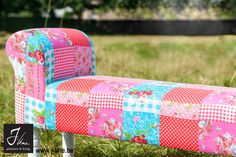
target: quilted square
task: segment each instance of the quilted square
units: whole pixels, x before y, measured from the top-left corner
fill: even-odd
[[[201,104],[201,103],[205,97],[206,98],[210,93],[214,92],[212,90],[208,90],[192,88],[185,88],[177,87],[169,92],[164,96],[163,100],[168,101],[174,101],[180,103],[186,103],[197,104]]]
[[[88,108],[75,105],[63,104],[57,104],[56,107],[56,130],[67,132],[71,132],[74,133],[87,135],[88,133],[88,121],[89,119]]]
[[[21,93],[17,91],[15,91],[15,110],[16,118],[15,116],[16,123],[21,124],[25,123],[25,107],[26,99],[26,95]]]
[[[93,108],[89,108],[88,111],[89,115],[89,119],[88,124],[89,135],[101,137],[105,137],[115,139],[121,139],[122,137],[122,110],[106,109]]]
[[[34,124],[35,127],[44,128],[45,128],[45,102],[35,98],[28,96],[26,96],[25,114],[25,122],[29,124]]]
[[[199,133],[200,131],[199,138],[199,147],[200,151],[204,152],[220,154],[227,155],[227,156],[230,155],[235,156],[236,154],[236,137],[235,124],[230,124],[219,122],[211,122],[202,120],[202,121],[199,122]]]
[[[26,64],[26,95],[42,100],[44,100],[45,85],[45,81],[44,73],[45,69],[42,65],[27,61]]]
[[[136,142],[144,144],[148,143],[149,144],[154,144],[159,145],[159,132],[160,116],[157,114],[145,112],[130,112],[124,111],[123,114],[122,134],[123,135],[122,139],[125,140]]]
[[[176,118],[173,117],[163,116],[161,114],[160,119],[160,146],[164,146],[174,148],[178,148],[188,150],[192,150],[197,151],[199,150],[198,145],[198,134],[199,136],[198,121],[196,120],[192,120]]]

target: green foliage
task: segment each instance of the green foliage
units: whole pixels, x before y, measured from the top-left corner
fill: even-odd
[[[1,16],[9,16],[14,12],[15,16],[20,15],[39,17],[44,13],[46,13],[49,8],[49,14],[54,17],[53,9],[58,8],[62,8],[66,6],[70,7],[74,10],[74,14],[81,16],[82,12],[86,9],[92,9],[107,11],[112,11],[119,12],[119,14],[123,13],[123,16],[126,16],[127,12],[132,12],[130,13],[137,12],[134,14],[140,14],[138,17],[142,15],[148,14],[144,12],[156,12],[160,11],[160,8],[165,8],[164,11],[170,9],[176,11],[174,12],[179,12],[186,8],[196,8],[200,10],[211,8],[215,8],[217,13],[218,11],[221,16],[236,16],[236,0],[176,0],[97,0],[98,5],[94,6],[93,5],[91,0],[51,0],[51,4],[50,9],[49,6],[49,0],[0,0],[0,10]],[[141,13],[145,13],[145,14],[141,14]]]

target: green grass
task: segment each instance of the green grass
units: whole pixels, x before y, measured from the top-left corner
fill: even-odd
[[[91,36],[95,46],[97,73],[99,75],[105,75],[129,77],[168,81],[225,86],[236,87],[236,37],[232,36],[196,37],[184,37],[180,36],[176,37],[150,36]],[[206,154],[154,146],[137,144],[127,142],[76,135],[76,147],[75,156],[104,156],[108,157],[113,156],[137,157],[142,156],[180,156],[184,157],[195,156],[215,156]],[[3,142],[3,123],[14,123],[14,84],[13,71],[5,54],[4,44],[8,36],[0,37],[0,143]],[[61,138],[60,133],[46,130],[41,133],[42,140],[41,143],[42,148],[52,149],[61,148]],[[0,150],[0,156],[4,156],[2,152],[3,148],[1,144]],[[52,156],[48,153],[43,156]],[[23,156],[22,154],[18,155],[14,154],[16,156]]]

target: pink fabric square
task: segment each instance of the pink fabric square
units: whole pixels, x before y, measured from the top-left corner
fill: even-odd
[[[196,120],[200,119],[199,118],[199,110],[200,106],[199,104],[181,103],[181,104],[177,102],[171,101],[163,101],[161,107],[161,115],[163,115],[173,117],[185,119]]]
[[[199,124],[199,134],[200,132],[199,139],[199,147],[200,151],[204,152],[220,154],[229,155],[236,155],[236,135],[235,126],[234,124],[230,124],[219,122],[200,121]]]
[[[89,108],[88,113],[89,111],[89,120],[88,125],[89,135],[95,136],[104,137],[115,139],[121,139],[122,137],[122,110],[103,109],[93,108]]]
[[[202,103],[205,104],[220,104],[231,105],[233,105],[231,106],[236,105],[236,92],[224,91],[217,90],[207,96],[203,101]]]
[[[19,124],[24,124],[25,122],[25,108],[26,98],[25,94],[23,94],[17,91],[15,91],[15,107],[16,123]]]
[[[45,77],[44,75],[45,67],[41,65],[29,62],[26,62],[26,95],[31,96],[31,97],[39,99],[43,101],[44,100],[45,88]]]
[[[50,30],[44,28],[43,30],[42,28],[42,32],[47,35],[47,36],[51,43],[54,49],[70,46],[73,43],[70,43],[70,41],[67,35],[62,31],[58,29],[54,28],[50,28]]]
[[[74,70],[75,76],[82,76],[91,75],[92,71],[92,49],[89,47],[84,47],[76,46],[74,47],[75,51],[75,61]]]
[[[90,93],[95,94],[122,94],[126,91],[127,91],[131,88],[137,84],[138,83],[134,83],[128,82],[129,83],[114,81],[106,81],[97,85],[91,89]]]
[[[60,104],[68,104],[81,106],[85,107],[87,106],[86,103],[88,101],[89,97],[89,93],[80,92],[68,91],[58,91],[57,95],[57,99],[56,102]]]

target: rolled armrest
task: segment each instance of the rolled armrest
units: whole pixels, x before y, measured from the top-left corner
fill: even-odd
[[[94,49],[92,43],[89,39],[87,35],[80,31],[79,30],[62,28],[38,28],[34,29],[24,30],[14,33],[8,40],[6,44],[6,52],[13,67],[15,72],[16,90],[22,93],[44,101],[45,86],[55,81],[72,77],[78,76],[95,75],[95,68]]]

